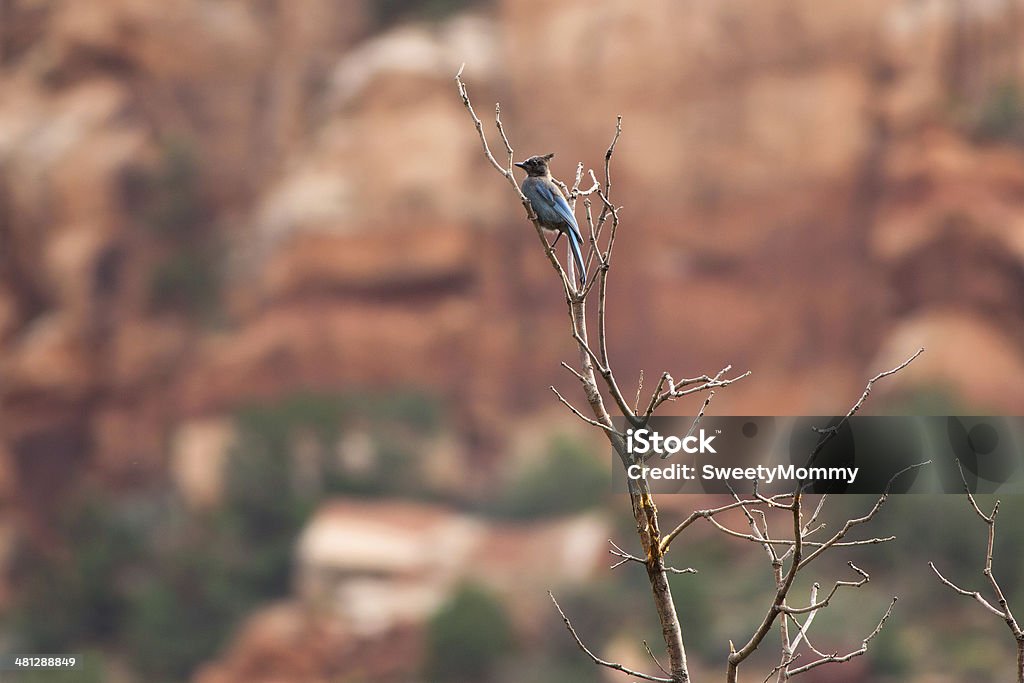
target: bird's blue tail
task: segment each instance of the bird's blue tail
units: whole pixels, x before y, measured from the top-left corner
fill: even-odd
[[[581,250],[581,237],[575,230],[567,230],[571,249],[578,272],[580,284],[584,286],[586,279],[586,270]]]

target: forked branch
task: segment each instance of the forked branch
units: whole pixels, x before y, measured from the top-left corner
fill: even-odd
[[[932,562],[927,563],[942,583],[960,595],[974,599],[983,609],[1004,621],[1014,638],[1017,651],[1017,683],[1024,683],[1024,631],[1013,614],[992,568],[994,552],[996,518],[999,511],[1000,501],[996,501],[991,512],[987,515],[982,511],[968,485],[961,463],[958,459],[956,463],[970,507],[987,527],[987,541],[984,559],[984,567],[982,573],[986,578],[995,597],[995,605],[983,596],[980,591],[969,591],[959,586],[944,576]]]

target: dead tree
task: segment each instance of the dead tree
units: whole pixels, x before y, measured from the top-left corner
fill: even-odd
[[[641,554],[633,555],[613,543],[610,551],[618,560],[613,567],[635,563],[644,566],[661,628],[668,667],[664,668],[649,647],[648,652],[663,675],[647,674],[601,658],[586,646],[552,594],[551,599],[579,648],[596,664],[642,680],[675,683],[690,682],[683,632],[667,578],[669,573],[689,573],[693,570],[670,567],[665,556],[681,533],[700,519],[727,535],[759,544],[767,553],[777,586],[758,627],[739,649],[731,644],[726,664],[726,681],[737,682],[740,668],[776,625],[782,642],[779,663],[767,676],[783,682],[826,663],[845,662],[866,652],[869,642],[880,632],[895,603],[895,597],[860,646],[847,653],[823,652],[812,645],[807,635],[816,614],[827,607],[839,589],[862,587],[871,577],[851,562],[852,580],[837,580],[822,598],[816,583],[806,604],[796,606],[787,601],[796,576],[825,552],[838,548],[882,543],[895,537],[847,540],[849,533],[874,518],[889,496],[889,487],[863,516],[850,519],[831,536],[819,535],[826,525],[816,523],[826,498],[822,495],[806,520],[806,494],[799,490],[771,497],[756,494],[744,497],[734,494],[733,500],[717,508],[696,510],[665,534],[647,480],[630,481],[630,498]],[[534,227],[541,246],[561,284],[568,313],[568,330],[579,354],[577,364],[561,364],[579,383],[588,407],[586,414],[552,386],[550,391],[578,418],[604,433],[624,468],[635,462],[626,447],[625,435],[617,429],[607,406],[605,394],[628,427],[642,428],[665,403],[692,396],[704,395],[694,426],[710,404],[715,390],[747,377],[750,372],[730,375],[729,365],[717,372],[676,380],[670,372],[663,372],[647,402],[627,403],[609,358],[606,310],[608,283],[620,223],[619,208],[612,201],[611,161],[621,133],[621,116],[617,119],[612,139],[604,155],[603,180],[578,163],[572,187],[559,183],[574,212],[579,198],[584,202],[587,284],[578,288],[568,260],[569,274],[562,266],[513,174],[514,151],[502,123],[500,105],[495,106],[494,126],[505,156],[500,162],[493,154],[482,124],[473,107],[460,70],[455,78],[459,94],[477,132],[487,161],[506,180]],[[862,407],[876,381],[902,370],[924,350],[920,350],[900,365],[871,379],[862,395],[846,415],[847,420]],[[586,308],[596,287],[596,345],[588,334]],[[730,511],[742,513],[750,532],[739,531],[718,520]],[[769,531],[769,516],[785,516],[789,532],[775,537]],[[832,434],[825,434],[811,459]]]
[[[999,510],[1000,501],[996,501],[990,514],[986,515],[980,508],[968,485],[960,461],[956,462],[968,501],[973,511],[988,526],[987,543],[982,573],[988,581],[996,600],[995,606],[978,591],[969,591],[960,587],[942,575],[933,562],[929,562],[930,567],[942,583],[960,595],[973,598],[984,609],[1005,622],[1015,640],[1017,653],[1017,683],[1024,683],[1024,631],[1012,613],[1007,601],[992,568],[994,551],[996,517]]]

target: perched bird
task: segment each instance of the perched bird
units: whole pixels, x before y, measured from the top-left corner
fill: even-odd
[[[582,252],[583,241],[577,222],[571,209],[560,189],[553,181],[549,168],[548,162],[555,156],[551,154],[534,156],[514,164],[528,173],[521,186],[523,193],[530,202],[541,226],[545,228],[559,233],[555,241],[555,245],[562,234],[567,234],[581,285],[585,283],[585,268]]]

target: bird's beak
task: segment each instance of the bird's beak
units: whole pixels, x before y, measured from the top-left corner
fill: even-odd
[[[517,167],[525,169],[525,162],[516,162],[513,164]]]

